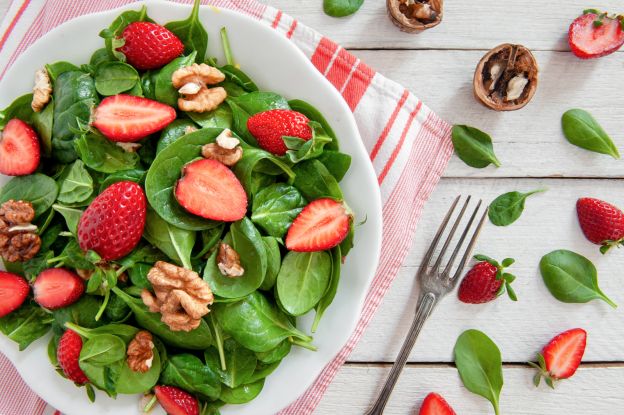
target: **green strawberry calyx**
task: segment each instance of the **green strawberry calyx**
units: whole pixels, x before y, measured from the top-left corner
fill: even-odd
[[[514,264],[515,260],[512,258],[506,258],[501,263],[485,255],[477,254],[474,259],[481,262],[486,262],[497,268],[496,280],[504,280],[496,296],[500,296],[506,292],[509,297],[512,301],[517,301],[517,296],[511,285],[516,278],[516,276],[510,273],[504,272],[506,268],[507,268]]]

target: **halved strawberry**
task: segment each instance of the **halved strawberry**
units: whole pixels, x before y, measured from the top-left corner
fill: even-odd
[[[154,389],[156,397],[161,405],[168,415],[199,415],[199,404],[196,398],[183,390],[172,386],[156,386]]]
[[[182,175],[175,188],[175,196],[178,202],[189,212],[208,219],[230,222],[237,221],[243,218],[246,214],[248,201],[244,188],[232,171],[219,161],[207,159],[203,159],[188,164],[183,168]]]
[[[132,22],[124,30],[122,34],[124,41],[124,45],[118,50],[126,55],[127,60],[131,65],[140,70],[144,70],[160,68],[182,54],[184,50],[184,45],[176,35],[166,28],[157,24],[149,22]]]
[[[419,412],[419,415],[456,415],[455,411],[452,408],[441,395],[432,392],[428,394],[424,400]]]
[[[0,270],[0,317],[3,317],[19,308],[24,302],[29,292],[29,286],[25,279],[18,275]]]
[[[562,379],[566,379],[574,375],[580,364],[585,351],[587,335],[586,331],[580,328],[575,328],[562,333],[553,338],[543,349],[541,354],[538,354],[538,359],[539,365],[532,362],[528,363],[540,371],[534,376],[534,382],[535,386],[539,386],[541,378],[544,377],[547,384],[554,389],[554,382]]]
[[[122,94],[104,98],[95,111],[93,124],[101,133],[112,141],[119,142],[135,142],[163,129],[176,118],[176,113],[174,108],[156,101],[141,97]]]
[[[40,145],[38,136],[34,129],[24,122],[18,119],[11,119],[0,133],[0,174],[15,176],[29,175],[35,172],[40,162]]]
[[[38,275],[33,285],[34,299],[41,306],[48,309],[56,309],[65,307],[70,305],[77,301],[82,295],[85,289],[83,280],[75,273],[63,268],[52,268],[43,271]]]
[[[64,334],[60,338],[57,349],[57,359],[60,367],[67,378],[77,384],[82,385],[88,383],[88,379],[82,370],[79,365],[79,358],[83,343],[82,338],[75,332],[71,330],[66,330]]]
[[[307,252],[327,250],[340,244],[347,236],[352,218],[343,204],[328,198],[322,198],[314,201],[307,205],[294,220],[287,234],[286,241],[286,246],[288,250],[300,252]]]
[[[247,128],[257,141],[259,146],[265,150],[277,155],[281,156],[285,155],[288,149],[286,146],[282,137],[287,136],[300,138],[307,141],[311,139],[313,135],[312,129],[309,125],[310,120],[303,114],[292,110],[280,109],[275,109],[256,114],[249,118],[247,124]]]
[[[585,59],[598,58],[616,52],[624,43],[624,25],[622,16],[616,17],[610,17],[605,13],[601,13],[594,10],[587,10],[585,14],[577,18],[571,25],[569,29],[568,40],[572,51],[578,58]]]

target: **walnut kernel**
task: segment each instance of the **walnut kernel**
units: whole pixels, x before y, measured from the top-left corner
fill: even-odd
[[[42,110],[50,101],[52,96],[52,89],[51,82],[47,69],[43,68],[36,71],[35,76],[35,83],[33,89],[33,98],[31,104],[33,111],[38,112]]]
[[[202,147],[202,156],[207,159],[217,160],[227,166],[233,166],[243,157],[243,150],[238,139],[232,135],[231,130],[225,129],[216,139],[216,143],[211,143],[207,144]]]
[[[245,271],[240,262],[240,257],[238,253],[229,245],[222,242],[219,247],[217,258],[217,264],[218,268],[222,275],[233,278],[239,277],[243,276]]]
[[[152,366],[154,355],[153,350],[155,346],[150,332],[143,330],[137,333],[134,338],[129,344],[127,350],[127,363],[132,371],[144,373],[148,372]]]
[[[178,99],[178,107],[183,111],[203,113],[214,110],[226,99],[227,93],[224,88],[218,87],[208,88],[208,85],[215,85],[225,80],[225,75],[218,69],[203,63],[201,64],[195,63],[191,65],[177,70],[172,74],[172,84],[182,96]]]
[[[41,239],[36,233],[37,227],[30,223],[34,218],[35,212],[30,202],[9,200],[0,205],[0,254],[6,261],[13,262],[19,262],[28,260],[32,258],[39,252],[41,245]]]

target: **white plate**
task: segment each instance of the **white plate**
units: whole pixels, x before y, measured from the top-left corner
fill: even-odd
[[[318,351],[314,352],[295,347],[276,372],[269,377],[261,394],[251,403],[240,406],[226,406],[222,414],[262,415],[275,413],[284,408],[303,393],[344,345],[356,327],[364,299],[377,267],[381,243],[382,215],[379,190],[373,169],[361,140],[353,115],[337,91],[313,66],[301,51],[282,35],[256,20],[232,11],[203,7],[200,12],[201,19],[209,33],[209,53],[221,58],[222,54],[218,32],[221,27],[227,27],[236,60],[241,66],[262,89],[277,92],[289,99],[299,98],[309,102],[323,113],[339,137],[342,150],[353,157],[352,167],[341,184],[347,201],[356,214],[357,222],[367,218],[366,223],[357,227],[355,247],[345,263],[337,296],[324,317],[314,338]],[[103,40],[97,36],[122,10],[138,9],[141,4],[135,3],[118,9],[81,17],[66,23],[50,32],[28,49],[16,62],[0,84],[0,108],[6,107],[16,97],[28,92],[32,87],[34,72],[45,64],[61,60],[77,63],[88,62],[92,53],[103,46]],[[44,399],[67,415],[103,414],[130,415],[139,414],[137,396],[120,396],[116,401],[99,392],[95,404],[89,402],[84,391],[58,376],[48,361],[46,350],[48,337],[35,342],[24,352],[18,352],[16,345],[0,333],[0,349],[13,362],[28,385]],[[156,21],[162,23],[186,18],[190,12],[190,6],[160,1],[148,2],[148,14]],[[299,326],[308,331],[313,317],[311,313],[299,321]],[[7,181],[8,177],[0,177],[0,185]]]

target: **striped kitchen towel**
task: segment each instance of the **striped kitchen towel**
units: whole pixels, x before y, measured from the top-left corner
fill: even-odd
[[[293,42],[309,57],[314,65],[339,91],[353,112],[378,178],[383,201],[383,245],[379,266],[357,327],[347,344],[324,370],[307,392],[281,413],[287,415],[303,415],[312,413],[332,380],[357,343],[378,307],[409,250],[416,226],[424,205],[443,172],[452,153],[449,124],[439,118],[410,91],[379,74],[334,42],[278,10],[253,0],[207,0],[205,4],[236,10],[254,17],[275,29]],[[130,0],[91,1],[87,0],[11,0],[9,9],[0,27],[0,78],[26,48],[44,34],[61,23],[81,15],[121,6],[134,1]],[[52,414],[56,412],[30,391],[4,356],[0,355],[0,415]],[[178,0],[191,4],[193,0]]]

